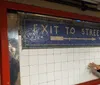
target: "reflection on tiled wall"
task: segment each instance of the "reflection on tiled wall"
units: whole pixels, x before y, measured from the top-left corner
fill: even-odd
[[[95,79],[97,78],[91,74],[93,73],[90,73],[87,67],[89,62],[94,62],[98,64],[100,64],[100,47],[95,47],[91,48],[85,47],[87,48],[63,48],[41,49],[20,49],[22,48],[21,41],[21,37],[19,36],[20,54],[20,59],[21,81],[21,85],[75,85],[75,84],[90,80]]]

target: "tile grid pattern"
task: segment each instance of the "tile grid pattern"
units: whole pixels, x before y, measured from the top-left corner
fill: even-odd
[[[21,36],[19,36],[20,58],[20,62],[21,80],[21,85],[75,85],[76,83],[80,83],[86,81],[94,79],[96,79],[96,77],[91,74],[93,73],[90,73],[87,67],[88,63],[91,62],[97,62],[95,63],[100,64],[100,47],[91,47],[73,48],[61,48],[43,49],[24,49],[22,50],[21,40]]]

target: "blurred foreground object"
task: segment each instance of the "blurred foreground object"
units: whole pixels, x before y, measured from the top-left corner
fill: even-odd
[[[89,65],[88,65],[90,69],[91,72],[96,76],[100,78],[100,65],[98,65],[92,62],[93,63],[89,63]]]

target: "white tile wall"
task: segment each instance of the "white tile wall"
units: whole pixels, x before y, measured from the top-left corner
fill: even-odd
[[[36,73],[36,75],[32,75],[28,76],[30,77],[30,85],[37,85],[39,81],[39,77]],[[21,85],[25,85],[27,84],[23,84]]]
[[[31,66],[29,67],[30,71],[30,75],[38,74],[38,68],[39,70],[38,65],[33,65],[35,66]]]
[[[43,74],[39,74],[39,83],[43,83],[47,82],[47,74],[45,73]]]
[[[75,85],[75,84],[90,80],[95,79],[97,78],[91,73],[90,73],[88,68],[87,67],[90,62],[94,62],[98,64],[100,64],[100,47],[93,47],[69,48],[63,48],[41,49],[22,49],[21,41],[21,37],[19,36],[20,57],[20,61],[21,81],[21,85]]]
[[[29,76],[25,77],[21,77],[21,85],[30,85],[30,83]]]
[[[48,82],[53,81],[54,81],[54,72],[49,73],[47,74],[48,76],[47,75],[47,80]]]
[[[54,63],[50,63],[52,64],[47,64],[47,73],[54,72],[55,68],[54,70]]]
[[[54,81],[50,81],[52,82],[48,82],[47,85],[54,85]]]
[[[21,77],[24,77],[25,75],[25,77],[28,76],[29,76],[29,66],[23,66],[25,67],[20,67],[21,75]]]
[[[39,63],[39,65],[44,64],[46,64],[47,60],[46,62],[46,55],[38,55]]]

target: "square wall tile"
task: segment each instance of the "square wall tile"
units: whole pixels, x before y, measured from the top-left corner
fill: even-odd
[[[26,67],[22,67],[20,68],[21,76],[22,77],[29,76],[29,66],[24,66]]]
[[[99,65],[100,65],[100,59],[95,59],[95,63]]]
[[[34,66],[30,66],[30,75],[38,74],[39,68],[38,70],[39,66],[37,65],[32,65]]]
[[[21,77],[21,85],[30,85],[30,83],[29,76],[25,77]]]
[[[62,85],[69,85],[68,82],[69,82],[68,79],[69,78],[62,78]]]
[[[28,49],[29,55],[29,56],[33,56],[34,54],[33,49]]]
[[[47,74],[46,73],[44,74],[39,74],[39,83],[43,83],[47,82]]]
[[[79,53],[73,53],[73,60],[76,61],[80,60],[80,58]]]
[[[54,54],[60,54],[61,53],[61,49],[59,48],[54,48]]]
[[[55,85],[61,85],[61,80],[55,80]]]
[[[61,63],[55,63],[55,71],[61,71]]]
[[[79,48],[73,48],[73,53],[79,53]]]
[[[47,63],[53,63],[54,61],[54,55],[47,55]]]
[[[67,54],[67,48],[61,48],[61,54]]]
[[[85,64],[85,60],[80,60],[79,66],[81,69],[85,69],[86,65]]]
[[[67,60],[67,54],[61,54],[61,60],[62,62],[66,62]]]
[[[90,59],[94,59],[94,58],[99,55],[96,55],[96,53],[90,52]],[[98,52],[97,53],[98,53]]]
[[[73,69],[73,76],[75,77],[79,77],[80,73],[80,69],[79,68],[77,69]]]
[[[68,70],[70,70],[74,68],[74,62],[72,61],[67,63],[68,67]]]
[[[47,77],[48,81],[48,82],[56,80],[54,78],[54,72],[50,72],[52,73],[47,73],[48,79]]]
[[[28,66],[29,64],[29,56],[23,56],[25,55],[22,56],[21,54],[20,59],[20,66]]]
[[[69,77],[68,81],[69,80],[68,84],[69,83],[68,85],[74,85],[74,78],[73,77]]]
[[[46,64],[46,55],[39,55],[39,64]]]
[[[39,73],[46,73],[47,69],[46,68],[46,64],[42,64],[44,65],[39,65]]]
[[[61,55],[56,54],[55,53],[54,58],[55,63],[60,62],[61,62],[62,58]]]
[[[55,68],[54,70],[54,64],[47,64],[47,72],[54,72]]]
[[[36,55],[34,56],[38,55],[38,53],[37,49],[29,49],[29,56],[33,56]]]
[[[92,54],[94,57],[95,58],[99,58],[100,60],[100,55],[99,57],[100,52],[94,52],[96,53]]]
[[[61,75],[63,79],[66,78],[68,78],[69,74],[68,76],[69,72],[70,71],[66,70],[61,72],[63,73]]]
[[[89,60],[90,58],[90,52],[86,52],[88,53],[84,53],[84,58],[85,60]]]
[[[79,58],[80,60],[84,60],[85,59],[84,54],[85,53],[79,53]]]
[[[74,77],[74,69],[70,69],[72,70],[68,70],[68,77]]]
[[[59,72],[54,72],[55,76],[55,80],[61,79],[61,71],[57,71]]]
[[[46,83],[39,83],[39,85],[47,85],[47,81]]]
[[[38,54],[41,55],[46,55],[46,49],[38,49]]]
[[[67,70],[68,69],[68,65],[67,62],[62,62],[62,67],[61,65],[62,70]]]
[[[29,62],[30,60],[29,64],[32,65],[37,65],[39,61],[38,58],[38,56],[34,55],[33,56],[29,56]]]
[[[67,61],[73,61],[74,55],[73,57],[73,53],[68,53],[67,59],[69,60]]]
[[[97,47],[97,51],[100,52],[100,47]]]
[[[38,75],[31,75],[30,78],[30,85],[35,85],[39,83],[39,80]]]
[[[75,85],[76,84],[81,83],[79,82],[80,78],[79,76],[74,76],[74,77],[73,81]]]
[[[69,53],[73,53],[74,49],[72,48],[67,48],[67,52]]]
[[[38,55],[38,49],[32,49],[32,53],[33,51],[32,55]]]
[[[78,53],[85,53],[87,48],[85,48],[81,47],[81,49],[80,47]]]
[[[25,49],[21,51],[21,56],[28,56],[29,54],[29,50],[27,49]]]
[[[47,49],[47,55],[53,55],[54,51],[53,49]]]
[[[74,61],[73,63],[73,67],[74,69],[78,69],[80,65],[80,61]]]
[[[54,81],[51,81],[50,83],[49,81],[47,85],[54,85]]]

